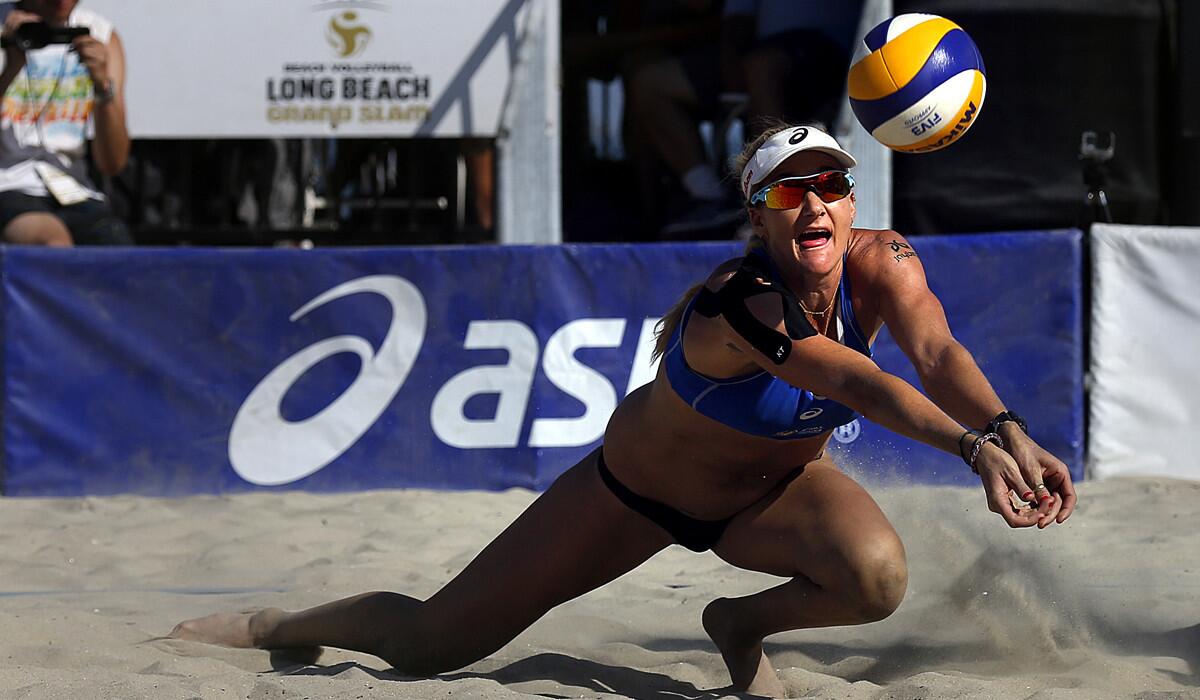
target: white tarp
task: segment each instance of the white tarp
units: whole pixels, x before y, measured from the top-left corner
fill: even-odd
[[[513,71],[511,92],[506,104],[497,145],[499,240],[505,244],[556,244],[562,242],[561,149],[560,106],[560,4],[558,0],[528,0],[527,19]]]
[[[1088,462],[1088,475],[1097,478],[1118,475],[1158,475],[1200,480],[1200,432],[1196,422],[1200,417],[1200,229],[1098,225],[1092,226],[1092,320]]]
[[[853,115],[848,96],[844,94],[840,113],[835,126],[837,139],[841,145],[854,155],[858,163],[855,170],[857,206],[856,226],[865,228],[888,229],[892,228],[892,152],[869,134]],[[861,39],[870,29],[893,15],[893,0],[866,0],[856,35],[859,40],[855,45],[862,46]],[[855,53],[853,60],[857,60],[861,54]]]
[[[128,120],[132,136],[145,138],[389,136],[495,136],[508,87],[528,0],[205,0],[198,2],[151,0],[88,0],[88,6],[113,20],[126,48]]]

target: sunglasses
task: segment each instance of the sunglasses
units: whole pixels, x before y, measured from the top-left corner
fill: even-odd
[[[774,210],[784,210],[796,208],[801,206],[807,193],[812,190],[824,203],[833,203],[850,195],[855,183],[853,176],[846,171],[832,170],[801,177],[789,177],[778,180],[758,190],[749,199],[749,206],[762,206]]]

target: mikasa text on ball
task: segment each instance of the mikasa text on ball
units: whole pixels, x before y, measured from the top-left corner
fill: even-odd
[[[851,106],[859,122],[875,139],[896,151],[918,153],[942,149],[962,137],[979,116],[986,90],[986,79],[983,61],[973,41],[957,24],[940,16],[914,13],[898,15],[874,27],[863,40],[865,55],[854,63],[849,72],[848,89]]]

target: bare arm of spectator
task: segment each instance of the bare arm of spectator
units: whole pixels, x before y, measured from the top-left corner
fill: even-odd
[[[114,29],[107,45],[90,36],[80,37],[74,40],[73,45],[91,75],[95,91],[94,106],[95,134],[92,144],[92,156],[97,168],[106,175],[113,176],[123,169],[128,159],[130,148],[130,141],[126,124],[124,94],[125,72],[125,58],[122,41]]]

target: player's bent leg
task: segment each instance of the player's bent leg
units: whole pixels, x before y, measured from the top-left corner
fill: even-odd
[[[812,463],[757,504],[737,515],[713,551],[735,566],[795,579],[798,587],[813,588],[803,596],[820,595],[820,604],[804,605],[795,611],[796,627],[817,627],[879,620],[890,614],[900,603],[908,581],[904,547],[891,524],[870,495],[825,457]]]
[[[182,623],[173,636],[238,646],[253,646],[263,648],[333,646],[376,654],[407,674],[426,675],[461,668],[497,650],[556,605],[588,592],[626,573],[672,542],[668,534],[622,504],[604,485],[597,473],[594,453],[566,472],[457,576],[426,602],[397,593],[367,593],[295,613],[267,610],[251,615],[220,615]]]
[[[884,515],[867,492],[825,458],[809,464],[803,471],[734,519],[714,551],[732,565],[790,578],[789,582],[747,597],[715,600],[705,610],[703,623],[727,662],[734,685],[757,692],[777,681],[762,652],[762,639],[770,634],[793,629],[865,623],[885,618],[898,607],[908,582],[903,544]]]

